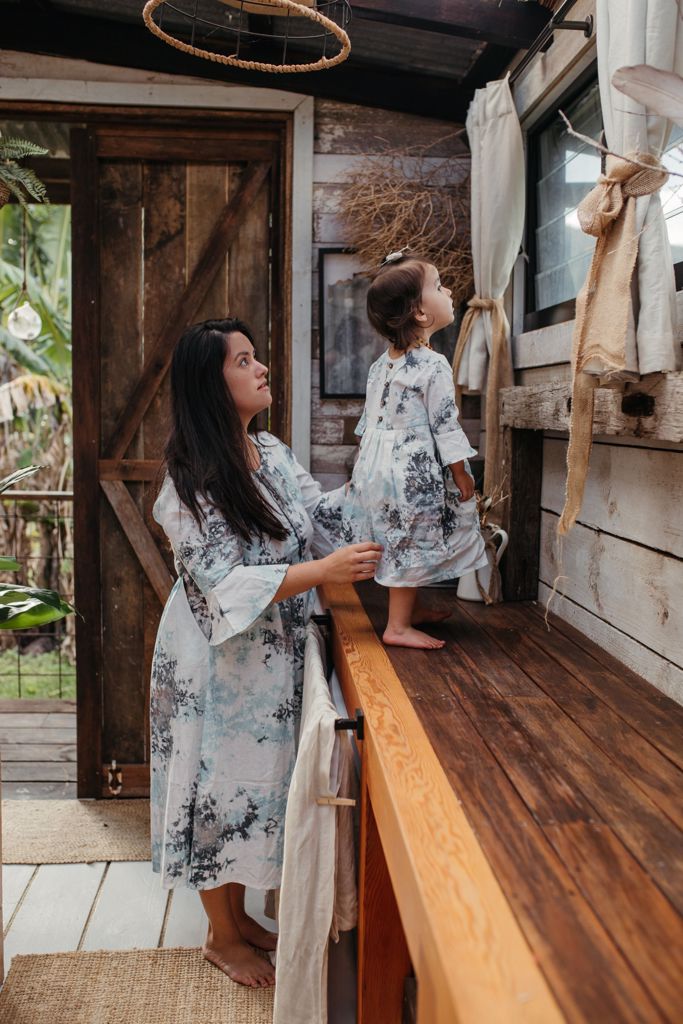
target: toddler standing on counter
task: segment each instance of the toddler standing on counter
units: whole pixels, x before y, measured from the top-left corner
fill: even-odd
[[[467,460],[476,454],[459,425],[451,367],[445,357],[430,348],[430,336],[454,321],[454,311],[450,291],[442,285],[436,267],[419,256],[390,253],[375,276],[367,295],[367,313],[372,326],[390,343],[386,351],[369,369],[365,408],[355,432],[361,436],[360,450],[344,506],[342,532],[344,544],[368,539],[384,546],[374,579],[389,590],[388,622],[383,635],[384,644],[429,649],[442,648],[444,643],[415,627],[443,619],[448,615],[419,609],[418,586],[457,577],[488,565],[474,497],[474,484]]]

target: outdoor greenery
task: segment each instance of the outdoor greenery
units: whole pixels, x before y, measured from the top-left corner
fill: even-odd
[[[9,390],[13,405],[5,403],[0,430],[0,476],[39,464],[30,489],[56,491],[72,489],[71,324],[71,223],[69,206],[7,204],[0,212],[0,384]],[[54,592],[73,594],[73,572],[71,518],[64,519],[54,503],[20,502],[0,519],[0,552],[11,552],[24,567],[22,582],[43,595],[20,592],[11,580],[17,578],[7,564],[0,561],[3,583],[0,587],[0,647],[3,669],[0,693],[18,697],[17,646],[21,654],[21,696],[60,695],[56,675],[39,682],[38,660],[52,659],[64,675],[74,672],[73,616],[68,618],[64,629],[48,625],[72,610]],[[8,314],[27,299],[40,316],[43,325],[38,338],[26,342],[11,335],[7,328]],[[4,605],[3,587],[9,601],[23,601],[25,618],[16,620]],[[16,626],[31,626],[31,635],[9,633]]]
[[[57,651],[42,654],[18,656],[16,650],[0,651],[0,699],[17,698],[19,677],[21,698],[41,699],[76,699],[76,681],[75,666],[64,659],[60,659]],[[18,657],[21,659],[18,666]]]
[[[39,202],[46,200],[46,188],[34,171],[21,165],[18,161],[26,157],[45,155],[48,151],[43,147],[25,139],[14,137],[0,137],[0,184],[14,196],[24,206],[28,200],[33,199]]]

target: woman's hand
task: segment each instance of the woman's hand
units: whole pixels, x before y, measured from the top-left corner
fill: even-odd
[[[343,547],[322,559],[320,563],[323,574],[323,583],[345,583],[366,580],[373,578],[383,549],[381,545],[373,542],[363,542]]]
[[[454,480],[461,493],[461,497],[462,501],[468,501],[474,496],[474,481],[471,475],[467,472],[464,461],[461,461],[450,466]]]

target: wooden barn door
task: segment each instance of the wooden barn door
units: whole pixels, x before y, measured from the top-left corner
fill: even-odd
[[[271,365],[274,398],[269,428],[288,439],[286,310],[283,305],[284,225],[278,211],[282,208],[284,124],[261,127],[252,123],[245,128],[121,127],[101,125],[73,130],[72,161],[74,320],[75,515],[78,697],[78,796],[142,796],[149,789],[148,704],[151,657],[160,614],[174,577],[169,551],[151,516],[168,424],[168,368],[173,345],[185,325],[210,317],[239,316],[254,328],[259,358]]]

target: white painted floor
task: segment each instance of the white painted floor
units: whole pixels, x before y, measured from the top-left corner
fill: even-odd
[[[5,972],[16,954],[60,952],[78,950],[153,948],[201,945],[206,933],[206,920],[198,895],[187,889],[163,890],[149,862],[101,862],[89,864],[48,865],[2,865]],[[331,943],[329,961],[330,1024],[352,1024],[355,1020],[355,954],[353,933],[343,935],[339,945]],[[248,912],[264,926],[274,931],[274,923],[263,915],[263,894],[248,889],[246,900]]]

